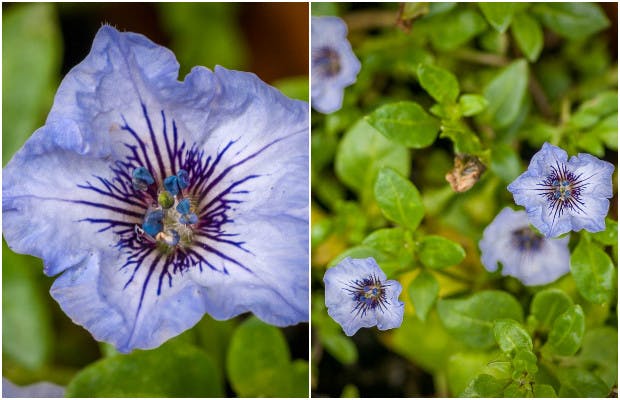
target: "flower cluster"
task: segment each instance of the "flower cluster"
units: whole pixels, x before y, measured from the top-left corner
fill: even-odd
[[[311,28],[311,96],[313,108],[323,113],[330,113],[341,109],[344,93],[344,88],[354,83],[361,66],[359,61],[353,52],[347,38],[347,27],[342,19],[335,17],[312,17]]]
[[[50,292],[68,316],[91,332],[96,339],[113,343],[121,352],[151,348],[195,325],[206,312],[218,319],[227,319],[249,310],[266,322],[282,327],[308,320],[308,228],[308,105],[304,102],[291,100],[250,73],[195,67],[182,82],[177,80],[179,66],[173,53],[138,34],[122,33],[107,25],[97,33],[90,54],[63,79],[45,125],[36,131],[3,170],[3,234],[14,251],[43,258],[46,275],[58,275]]]
[[[541,150],[532,157],[527,171],[522,174],[508,186],[508,190],[513,194],[516,204],[524,206],[527,211],[514,211],[506,207],[485,230],[479,245],[482,252],[482,263],[488,271],[496,271],[498,262],[503,265],[502,274],[516,277],[526,285],[540,285],[552,282],[569,271],[570,257],[568,246],[569,237],[557,237],[572,230],[577,231],[584,229],[591,232],[598,232],[605,229],[605,219],[609,206],[608,198],[612,197],[612,185],[611,178],[614,168],[612,164],[587,154],[579,154],[568,159],[567,153],[558,147],[545,142]],[[532,229],[529,224],[533,225],[542,235]]]
[[[354,335],[360,328],[377,326],[381,331],[398,327],[402,324],[404,309],[404,303],[397,300],[403,288],[398,281],[389,280],[373,258],[359,259],[353,259],[347,257],[337,265],[327,270],[324,277],[325,289],[325,303],[328,309],[328,314],[341,325],[345,333],[349,336]]]

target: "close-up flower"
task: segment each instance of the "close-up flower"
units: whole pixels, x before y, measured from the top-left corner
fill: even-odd
[[[193,326],[207,313],[221,321],[249,311],[270,325],[287,326],[308,320],[308,103],[290,99],[252,74],[216,67],[212,70],[195,66],[182,82],[178,80],[179,64],[171,51],[136,33],[122,33],[108,25],[98,31],[88,56],[64,77],[44,126],[36,130],[3,170],[3,234],[11,250],[43,258],[45,275],[58,276],[49,292],[72,321],[86,328],[98,340],[112,343],[120,352],[153,348]]]
[[[352,336],[361,328],[368,328],[376,325],[379,330],[386,330],[399,327],[402,323],[404,310],[404,303],[398,300],[402,287],[398,281],[389,280],[373,258],[359,259],[354,259],[347,257],[335,266],[327,270],[324,277],[325,289],[325,303],[327,307],[329,316],[341,325],[346,335]]]
[[[481,252],[481,262],[488,271],[493,272],[498,269],[498,262],[502,265],[501,273],[505,276],[513,276],[527,286],[542,285],[550,283],[569,272],[570,255],[568,246],[569,236],[558,238],[546,238],[531,228],[526,217],[525,211],[515,211],[506,206],[485,229],[479,244]]]
[[[548,143],[544,143],[541,150],[532,157],[527,171],[522,174],[508,186],[508,190],[512,193],[516,204],[526,207],[528,220],[547,237],[556,237],[572,230],[577,231],[584,229],[590,232],[599,232],[605,230],[605,220],[609,207],[609,199],[613,196],[612,175],[615,168],[612,164],[585,153],[581,153],[568,159],[566,151]]]
[[[339,110],[342,106],[345,88],[356,81],[361,65],[353,52],[350,44],[347,39],[347,27],[344,21],[337,17],[312,17],[311,28],[311,97],[312,107],[319,112],[327,114]]]

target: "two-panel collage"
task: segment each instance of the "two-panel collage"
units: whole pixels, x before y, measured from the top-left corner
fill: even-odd
[[[377,397],[381,398],[618,397],[618,3],[339,2],[77,3],[2,3],[2,397],[245,398]]]

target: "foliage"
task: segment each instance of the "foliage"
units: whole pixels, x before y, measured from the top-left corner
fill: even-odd
[[[506,187],[526,169],[530,159],[546,141],[566,150],[570,156],[584,151],[617,165],[617,61],[612,58],[610,23],[601,6],[589,3],[445,3],[369,4],[313,3],[312,15],[338,15],[348,24],[350,44],[362,64],[356,83],[346,89],[342,109],[330,114],[312,113],[312,201],[313,393],[338,397],[353,385],[363,397],[379,392],[385,396],[542,397],[593,397],[609,395],[617,384],[617,363],[617,345],[617,197],[613,197],[604,232],[570,232],[571,272],[549,285],[528,287],[514,278],[488,272],[482,267],[478,245],[483,230],[506,205],[518,209]],[[348,338],[327,315],[321,297],[324,271],[344,257],[374,257],[390,279],[397,279],[404,286],[405,317],[401,327],[384,333],[372,328]],[[385,370],[387,365],[400,365],[402,378]],[[614,192],[617,196],[617,173],[613,174]],[[449,172],[457,181],[446,182]]]

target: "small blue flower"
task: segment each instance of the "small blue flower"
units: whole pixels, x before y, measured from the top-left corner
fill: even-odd
[[[343,20],[337,17],[312,17],[311,26],[311,96],[313,109],[326,114],[341,109],[344,93],[344,88],[355,82],[361,65],[352,50],[347,38],[347,27]]]
[[[377,325],[378,329],[385,330],[399,327],[402,323],[404,310],[404,303],[397,300],[403,288],[397,280],[386,280],[386,276],[377,264],[373,258],[359,259],[353,259],[347,257],[335,266],[327,270],[324,277],[325,289],[325,303],[328,309],[328,313],[334,320],[340,324],[347,335],[352,337],[361,327],[371,327]]]
[[[42,258],[46,275],[57,276],[50,293],[72,320],[88,329],[96,339],[112,343],[122,352],[153,348],[193,326],[207,313],[220,321],[250,311],[269,324],[284,326],[308,320],[308,104],[287,98],[252,74],[216,67],[213,71],[197,66],[181,81],[177,81],[179,66],[173,53],[138,34],[122,33],[106,25],[97,32],[90,54],[63,79],[45,125],[37,130],[3,170],[3,232],[11,249]]]
[[[479,244],[482,254],[481,259],[483,265],[490,272],[497,271],[498,263],[502,263],[502,275],[513,276],[528,286],[543,285],[554,281],[569,271],[570,252],[568,248],[569,236],[555,239],[548,239],[533,230],[527,220],[525,211],[514,211],[506,206],[484,231],[483,236]]]
[[[65,398],[65,388],[55,384],[47,382],[40,382],[24,386],[19,386],[14,384],[3,376],[2,381],[2,398]]]
[[[533,156],[527,170],[508,186],[508,190],[512,193],[517,204],[525,207],[529,221],[547,237],[556,237],[572,230],[577,231],[584,229],[591,232],[597,232],[605,230],[605,220],[609,207],[609,198],[613,197],[611,176],[614,170],[614,166],[591,155],[581,153],[568,159],[567,153],[558,147],[545,142],[542,149]]]

